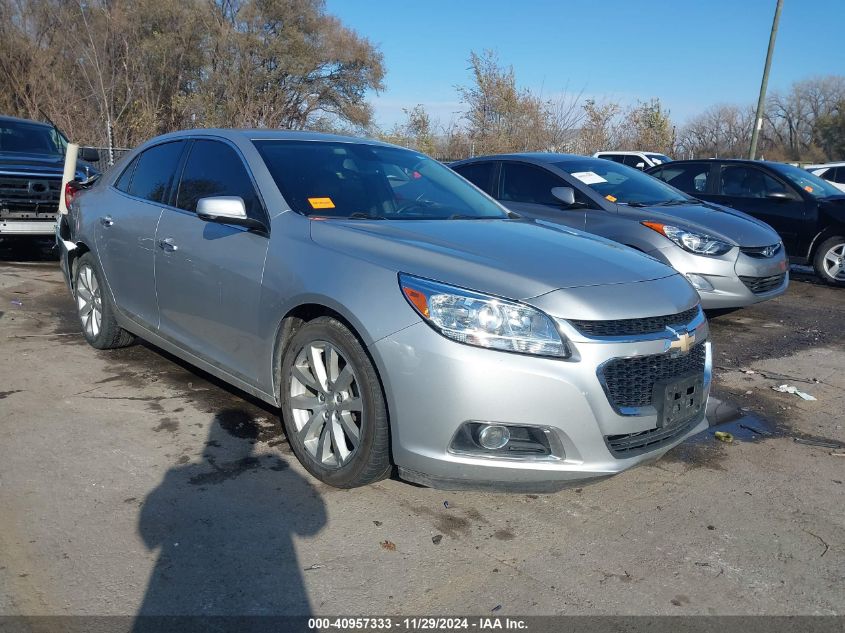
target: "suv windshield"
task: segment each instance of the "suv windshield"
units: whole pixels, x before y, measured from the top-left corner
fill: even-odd
[[[20,121],[0,120],[0,152],[30,153],[39,154],[63,154],[65,145],[63,140],[52,127],[39,124]]]
[[[691,198],[663,182],[636,169],[617,163],[601,159],[586,158],[581,160],[571,160],[555,163],[556,167],[569,174],[591,188],[609,201],[638,206],[660,205],[690,202]]]
[[[778,163],[768,163],[770,167],[798,187],[809,193],[816,198],[823,198],[831,196],[840,196],[844,193],[823,179],[803,169],[788,164]]]
[[[508,217],[507,211],[451,170],[426,156],[406,149],[360,143],[313,141],[255,140],[255,144],[279,189],[294,211],[310,216],[361,219],[428,220],[437,219],[499,219]]]

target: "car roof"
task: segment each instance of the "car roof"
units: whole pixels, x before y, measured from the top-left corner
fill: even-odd
[[[389,147],[399,147],[373,139],[309,131],[300,131],[260,128],[256,129],[244,128],[198,128],[176,131],[150,139],[145,145],[162,140],[173,140],[181,138],[204,136],[224,138],[234,141],[241,140],[291,140],[335,142],[377,145]]]
[[[5,115],[0,115],[0,122],[12,122],[25,123],[39,126],[49,128],[53,127],[50,124],[39,121],[11,116]]]
[[[543,164],[587,159],[595,157],[573,154],[558,153],[548,152],[528,152],[524,153],[516,153],[489,155],[480,156],[462,160],[454,163],[466,163],[487,160],[519,160],[523,161]]]
[[[818,169],[836,167],[841,167],[845,166],[845,161],[840,161],[838,162],[834,162],[814,164],[805,165],[804,168],[807,169]]]
[[[623,150],[602,150],[594,153],[594,157],[599,154],[607,154],[630,155],[664,155],[660,152],[652,151],[643,151],[637,150],[633,151]]]
[[[662,168],[669,166],[674,166],[678,164],[708,162],[721,162],[735,164],[752,164],[766,166],[775,166],[789,164],[779,161],[755,160],[749,159],[719,158],[709,157],[711,158],[689,159],[675,160],[670,163],[666,163],[657,166],[653,169]]]

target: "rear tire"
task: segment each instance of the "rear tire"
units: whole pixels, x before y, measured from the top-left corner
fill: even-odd
[[[114,316],[115,310],[94,259],[92,253],[84,253],[76,264],[74,275],[74,297],[85,338],[91,346],[97,349],[112,349],[128,346],[134,342],[134,336],[119,326]]]
[[[341,488],[364,486],[387,477],[391,471],[388,415],[383,391],[375,367],[358,339],[342,322],[330,317],[319,317],[303,325],[288,344],[282,358],[280,383],[283,422],[288,440],[297,458],[314,477],[330,485]]]
[[[835,236],[825,240],[817,249],[814,258],[813,263],[816,274],[827,284],[839,287],[845,287],[845,236]]]

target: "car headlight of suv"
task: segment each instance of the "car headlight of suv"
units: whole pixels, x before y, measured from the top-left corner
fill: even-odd
[[[718,256],[726,253],[734,247],[730,244],[708,235],[687,230],[674,226],[656,222],[642,221],[643,225],[663,235],[683,249],[696,254],[712,256]]]
[[[552,319],[544,313],[532,307],[516,302],[429,280],[399,273],[399,282],[403,295],[419,315],[441,335],[461,343],[498,350],[550,357],[568,358],[571,354],[567,341],[559,332]]]

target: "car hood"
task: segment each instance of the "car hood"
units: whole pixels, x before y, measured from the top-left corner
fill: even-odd
[[[674,206],[632,207],[617,204],[619,216],[639,221],[654,221],[678,226],[685,229],[705,233],[728,243],[744,247],[757,247],[777,244],[780,240],[778,234],[767,224],[735,209],[715,204],[695,202],[689,204]]]
[[[323,220],[310,222],[312,239],[322,246],[395,270],[478,291],[515,299],[532,298],[558,289],[641,282],[675,276],[675,271],[652,258],[605,239],[557,226],[547,226],[524,220],[374,221]]]
[[[47,177],[61,177],[63,174],[65,155],[9,152],[0,152],[0,173],[21,172],[30,175],[37,175]],[[99,173],[96,168],[84,161],[77,160],[77,178],[86,178],[90,175]]]

